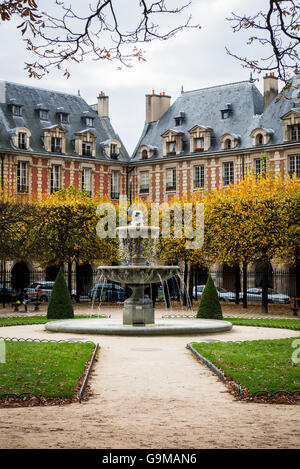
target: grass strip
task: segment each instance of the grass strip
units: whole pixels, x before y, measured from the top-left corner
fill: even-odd
[[[258,327],[262,327],[281,328],[295,330],[300,330],[300,319],[282,319],[260,318],[246,318],[228,317],[224,317],[224,320],[230,322],[235,325],[240,325]]]
[[[30,392],[48,398],[73,398],[75,388],[94,347],[93,343],[46,343],[14,341],[5,341],[6,357],[6,363],[0,363],[0,395],[8,393],[13,393],[20,394],[24,392]]]
[[[3,327],[19,325],[44,324],[51,321],[57,321],[61,319],[49,319],[45,316],[29,316],[27,317],[16,317],[0,318],[0,327]],[[90,317],[95,318],[104,318],[107,316],[102,316],[94,315],[90,316],[84,315],[76,315],[75,314],[74,319],[80,319],[84,318],[86,319]]]
[[[286,391],[291,392],[300,389],[300,380],[299,365],[295,365],[292,360],[292,355],[295,350],[292,345],[295,338],[288,338],[286,339],[249,341],[241,342],[199,343],[193,343],[192,346],[202,355],[212,362],[215,366],[223,371],[227,378],[231,378],[242,387],[247,389],[251,394],[261,390],[265,390],[269,392],[282,391]]]

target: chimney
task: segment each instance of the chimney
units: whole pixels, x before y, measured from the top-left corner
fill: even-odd
[[[104,92],[102,91],[101,91],[98,96],[97,99],[97,104],[92,106],[97,112],[100,117],[109,117],[109,96],[106,96]]]
[[[266,109],[273,100],[278,94],[278,78],[274,76],[274,73],[269,73],[271,74],[266,74],[264,78],[264,110]]]
[[[152,94],[146,94],[146,123],[154,122],[159,120],[168,109],[170,105],[171,96],[167,96],[164,91],[157,95],[153,89]]]

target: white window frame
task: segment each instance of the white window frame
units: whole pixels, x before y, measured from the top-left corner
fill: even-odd
[[[197,165],[195,166],[194,167],[194,177],[193,181],[194,185],[194,189],[202,189],[204,188],[205,180],[205,166],[203,165]]]
[[[229,184],[234,183],[234,162],[232,161],[223,162],[223,185],[226,186],[231,185]]]
[[[111,198],[114,199],[118,199],[119,197],[120,191],[119,193],[120,179],[120,171],[116,170],[112,170],[111,173]]]
[[[50,192],[53,193],[60,190],[61,188],[61,166],[56,164],[53,164],[51,167],[50,189]]]
[[[294,173],[296,173],[296,178],[300,179],[300,154],[296,154],[298,155],[290,155],[289,158],[289,174],[291,178]]]
[[[27,193],[29,188],[28,187],[28,166],[29,168],[28,162],[24,161],[18,161],[17,166],[17,192],[20,193]]]

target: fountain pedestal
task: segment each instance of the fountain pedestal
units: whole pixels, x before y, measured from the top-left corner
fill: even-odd
[[[153,303],[151,299],[144,296],[144,286],[138,285],[133,285],[129,284],[128,286],[133,292],[130,298],[124,301],[123,318],[123,325],[139,326],[143,326],[151,324],[155,324]]]

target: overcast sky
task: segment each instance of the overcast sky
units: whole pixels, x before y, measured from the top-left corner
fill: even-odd
[[[132,68],[125,68],[118,70],[119,64],[111,62],[98,62],[87,60],[71,68],[71,77],[67,80],[58,71],[40,80],[29,79],[24,67],[24,59],[30,61],[19,33],[15,27],[15,23],[1,24],[0,31],[0,48],[1,71],[0,79],[77,94],[78,90],[83,98],[90,104],[95,103],[98,93],[103,90],[110,98],[110,117],[113,125],[131,155],[142,131],[145,120],[145,94],[149,94],[153,90],[171,95],[173,102],[179,95],[183,84],[184,91],[250,79],[249,69],[244,69],[238,61],[226,54],[225,46],[238,54],[251,56],[252,47],[246,45],[248,34],[242,33],[234,34],[229,23],[226,19],[232,11],[241,14],[258,11],[267,4],[267,0],[194,0],[188,10],[192,15],[192,23],[202,25],[200,30],[184,30],[168,41],[159,41],[140,46],[145,52],[146,62],[135,62]],[[122,5],[122,16],[129,21],[131,13],[128,5],[137,0],[118,0]],[[172,24],[176,25],[182,20],[176,15],[172,15]],[[262,91],[264,78],[260,77],[257,87]],[[46,4],[48,14],[52,2],[47,0]],[[170,0],[173,5],[181,1]],[[256,50],[258,57],[260,52]]]

